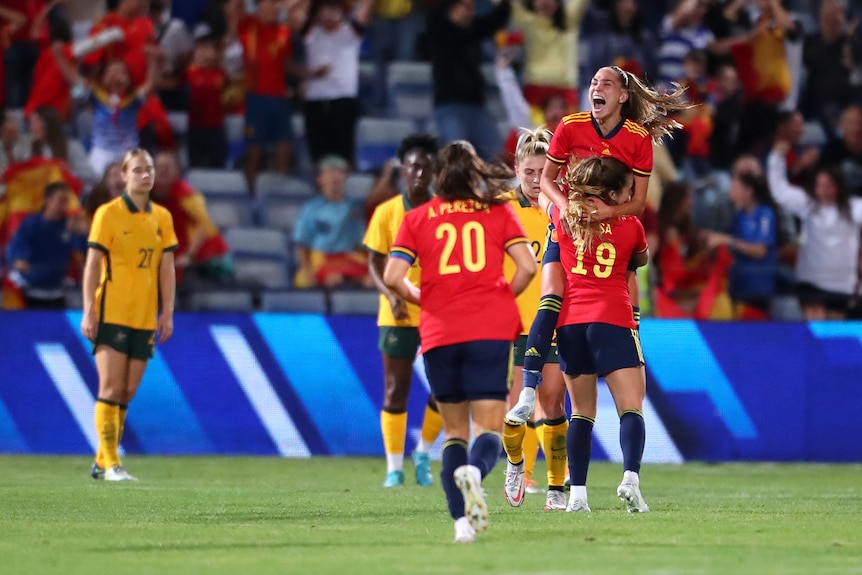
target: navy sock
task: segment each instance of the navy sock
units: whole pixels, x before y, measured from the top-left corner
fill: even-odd
[[[553,294],[541,296],[538,312],[531,326],[526,345],[523,370],[524,376],[524,386],[536,388],[540,381],[540,377],[536,378],[536,374],[540,374],[543,368],[550,349],[562,303],[562,297]]]
[[[483,479],[489,474],[495,465],[498,459],[498,455],[502,446],[502,442],[499,434],[492,432],[486,431],[477,436],[470,451],[469,458],[469,464],[477,467],[480,471]]]
[[[591,454],[592,440],[592,431],[595,419],[582,415],[572,415],[566,437],[566,444],[571,486],[584,486],[586,483]]]
[[[631,471],[639,473],[645,444],[645,423],[640,410],[625,410],[620,419],[620,443],[623,455],[624,470]]]
[[[450,513],[454,520],[464,516],[465,506],[464,500],[460,490],[456,485],[454,478],[454,473],[457,468],[467,464],[467,442],[460,439],[449,439],[444,443],[442,455],[441,484],[446,495],[447,502]]]

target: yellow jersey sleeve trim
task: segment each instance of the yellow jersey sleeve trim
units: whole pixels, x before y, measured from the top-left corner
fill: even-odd
[[[519,236],[521,237],[516,237],[506,241],[504,245],[505,249],[507,249],[513,245],[520,243],[529,243],[529,239],[523,236]]]
[[[632,172],[637,175],[648,177],[651,175],[651,171],[644,170],[636,168],[632,168]]]
[[[561,165],[566,163],[566,159],[561,159],[553,156],[549,154],[546,154],[546,158],[553,162],[557,164],[561,164]]]

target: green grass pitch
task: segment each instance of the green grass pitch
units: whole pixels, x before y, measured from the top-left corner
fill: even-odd
[[[125,465],[142,480],[135,484],[107,484],[89,479],[87,458],[0,456],[0,573],[21,574],[129,573],[322,574],[674,574],[862,574],[862,465],[690,464],[679,466],[646,466],[642,471],[642,489],[653,513],[629,516],[614,492],[622,472],[617,464],[593,464],[590,477],[591,515],[543,512],[544,495],[529,496],[521,509],[508,508],[502,495],[503,464],[486,480],[491,524],[474,545],[452,545],[453,529],[440,487],[418,488],[411,480],[412,467],[408,462],[406,487],[383,490],[383,459],[341,458],[294,459],[221,457],[194,458],[128,457]],[[540,461],[536,477],[544,477]]]

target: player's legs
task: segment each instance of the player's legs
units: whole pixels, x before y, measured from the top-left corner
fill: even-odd
[[[128,369],[129,356],[106,345],[97,345],[94,353],[99,380],[97,396],[94,413],[96,430],[99,436],[99,445],[96,458],[96,464],[103,469],[109,469],[120,465],[118,450],[120,427],[120,406],[124,404],[126,378]]]
[[[615,403],[620,420],[620,443],[623,454],[624,475],[616,494],[626,503],[629,512],[648,512],[649,508],[640,493],[639,486],[639,476],[645,441],[645,427],[642,409],[646,386],[642,355],[637,330],[602,324],[594,324],[590,337],[595,342],[601,342],[601,349],[613,349],[614,353],[607,363],[603,360],[597,362],[598,369],[604,376]]]
[[[538,390],[538,400],[537,411],[541,410],[543,417],[542,431],[540,437],[542,448],[544,452],[547,466],[548,490],[546,505],[546,510],[565,509],[565,497],[563,493],[567,466],[566,447],[566,438],[568,427],[565,411],[565,398],[566,390],[565,381],[558,364],[554,363],[548,363],[543,370],[543,384]]]
[[[436,401],[433,396],[429,396],[425,409],[422,425],[420,431],[420,436],[413,453],[414,470],[417,483],[422,486],[429,486],[433,484],[433,476],[430,463],[430,450],[443,428],[443,424]]]
[[[387,473],[384,487],[396,487],[404,484],[403,464],[407,425],[407,405],[413,374],[413,364],[419,344],[419,337],[417,328],[381,326],[378,346],[381,352],[384,375],[384,394],[380,420],[381,430],[387,462]]]
[[[566,444],[571,487],[567,511],[589,511],[586,484],[591,454],[593,424],[595,420],[597,405],[596,371],[587,336],[587,329],[590,324],[566,325],[557,330],[557,337],[560,360],[560,367],[563,372],[567,391],[571,402],[572,412],[566,436]]]
[[[517,405],[506,414],[507,419],[514,422],[525,422],[532,413],[535,401],[535,390],[541,383],[541,374],[553,341],[554,333],[561,307],[565,284],[565,273],[559,260],[559,247],[551,248],[557,242],[549,242],[542,264],[542,293],[537,314],[532,324],[527,339],[522,378],[523,387]]]

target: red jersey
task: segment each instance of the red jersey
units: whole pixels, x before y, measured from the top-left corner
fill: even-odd
[[[194,257],[194,262],[203,262],[213,257],[225,255],[229,250],[228,246],[211,221],[207,213],[203,196],[183,180],[177,179],[172,185],[168,193],[167,197],[158,201],[162,205],[169,211],[173,219],[175,232],[177,237],[179,246],[176,251],[177,258],[188,250],[190,233],[194,230],[201,228],[207,237],[204,243]]]
[[[42,50],[33,72],[33,85],[25,109],[25,116],[30,116],[38,107],[47,106],[55,108],[63,119],[68,121],[71,109],[71,96],[70,87],[60,70],[56,57],[52,49],[48,46]],[[75,62],[70,44],[64,44],[62,50],[63,56],[70,64]]]
[[[571,114],[563,118],[553,135],[547,155],[548,159],[563,166],[572,158],[580,159],[587,157],[610,156],[623,162],[630,167],[635,175],[649,177],[653,164],[653,155],[652,140],[646,129],[631,120],[624,120],[606,136],[603,136],[589,111]]]
[[[254,16],[248,16],[239,24],[239,37],[243,47],[243,56],[245,67],[245,85],[247,93],[279,97],[284,97],[287,92],[285,66],[285,61],[291,57],[292,52],[290,28],[285,24],[269,24],[261,22]]]
[[[124,34],[124,39],[119,42],[110,44],[101,49],[87,55],[83,58],[84,62],[91,66],[103,64],[116,59],[122,59],[128,66],[133,85],[140,86],[146,79],[148,67],[148,60],[144,50],[146,46],[155,43],[155,29],[149,18],[142,16],[131,19],[126,19],[112,12],[107,14],[94,25],[90,32],[91,37],[109,28],[114,27],[120,28]]]
[[[4,0],[2,3],[5,8],[11,9],[26,16],[27,22],[14,33],[11,38],[13,42],[36,42],[41,44],[46,42],[48,38],[48,34],[47,17],[43,22],[34,39],[31,35],[31,24],[37,17],[47,4],[47,0]]]
[[[579,254],[575,242],[566,236],[560,236],[560,258],[566,273],[566,285],[564,298],[557,326],[591,323],[605,323],[633,329],[637,327],[633,319],[631,303],[628,290],[627,273],[628,264],[633,254],[642,253],[648,248],[643,227],[637,217],[629,216],[608,220],[602,223],[603,233],[592,240],[592,244]],[[556,229],[560,229],[560,213],[556,206],[550,205],[549,214]]]
[[[423,350],[470,341],[485,340],[501,340],[514,341],[521,331],[520,315],[514,294],[504,276],[504,258],[508,247],[516,243],[529,241],[510,204],[488,206],[471,200],[447,202],[435,197],[427,203],[407,213],[390,252],[390,256],[404,259],[412,264],[418,258],[422,263],[420,320],[419,329]]]
[[[189,66],[186,72],[186,80],[189,90],[188,122],[189,128],[214,128],[223,126],[225,114],[222,102],[223,92],[227,79],[225,71],[219,67],[206,68],[195,66]]]

